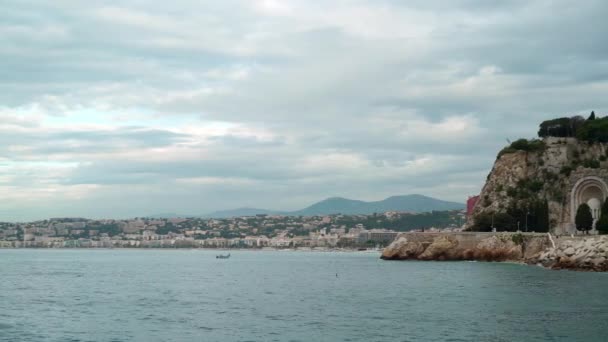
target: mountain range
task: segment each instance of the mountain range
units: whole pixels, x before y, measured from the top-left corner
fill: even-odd
[[[306,216],[340,214],[367,214],[380,213],[388,211],[415,212],[421,212],[451,210],[457,210],[465,208],[463,203],[445,201],[417,194],[412,195],[392,196],[380,201],[367,201],[355,200],[339,197],[333,197],[326,199],[300,210],[292,211],[282,211],[254,208],[242,208],[227,210],[217,211],[203,215],[180,215],[190,217],[223,218],[246,216],[253,216],[259,214],[295,216]],[[149,217],[177,217],[181,216],[173,213],[160,215],[154,215]]]

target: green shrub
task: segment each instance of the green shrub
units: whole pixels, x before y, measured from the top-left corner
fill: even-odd
[[[602,215],[598,221],[596,223],[596,228],[600,234],[608,234],[608,215]]]
[[[513,234],[511,238],[513,242],[517,245],[521,245],[524,243],[525,239],[523,234],[519,233],[517,234]]]
[[[499,158],[503,155],[517,152],[517,150],[510,147],[505,147],[498,153],[497,158]]]
[[[578,130],[576,136],[578,139],[592,143],[601,142],[608,142],[608,116],[603,118],[597,118],[594,120],[587,120]]]
[[[545,143],[541,140],[535,139],[530,140],[524,139],[518,139],[510,144],[510,146],[504,148],[499,152],[498,157],[499,159],[503,154],[513,153],[517,151],[523,151],[530,152],[539,151],[543,151],[546,147]]]
[[[600,162],[597,160],[586,160],[582,162],[582,165],[586,168],[599,168],[600,166]]]
[[[527,183],[528,190],[529,190],[534,193],[538,192],[541,190],[542,190],[544,184],[542,181],[538,180],[533,180]]]
[[[561,186],[560,185],[556,185],[549,188],[548,193],[551,199],[556,200],[554,201],[561,202],[564,198],[564,192]]]
[[[577,210],[575,218],[575,222],[577,230],[586,231],[591,230],[593,223],[593,219],[590,207],[586,203],[582,203]]]
[[[492,230],[492,214],[490,213],[481,213],[483,214],[478,214],[474,219],[474,223],[471,229],[473,231],[488,232]]]
[[[543,175],[544,179],[548,182],[556,181],[558,179],[558,175],[554,173],[551,171],[547,170],[543,170]]]
[[[537,193],[538,192],[543,189],[544,183],[542,181],[534,179],[535,180],[531,179],[526,178],[526,179],[519,180],[517,184],[519,188],[525,192]]]
[[[570,166],[566,166],[568,165],[564,166],[560,169],[560,174],[565,175],[566,177],[570,176],[570,175],[573,170],[574,169]]]
[[[602,206],[600,219],[596,222],[596,228],[599,232],[601,234],[608,234],[608,198],[606,198]]]

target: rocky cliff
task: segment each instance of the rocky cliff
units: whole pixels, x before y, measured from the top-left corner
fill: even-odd
[[[469,229],[479,228],[480,222],[501,213],[509,213],[508,219],[518,222],[522,231],[525,224],[525,212],[530,213],[534,204],[542,201],[548,204],[548,229],[561,234],[573,232],[572,201],[572,191],[577,183],[587,177],[596,177],[608,183],[608,162],[607,157],[608,145],[601,143],[592,144],[580,141],[575,138],[558,138],[550,137],[542,140],[529,142],[523,140],[524,144],[514,144],[500,152],[481,192],[479,198],[467,223]],[[543,231],[542,227],[535,227],[536,222],[530,222],[530,230]],[[500,230],[503,223],[499,219],[495,227]],[[512,218],[514,212],[520,212],[519,217]]]

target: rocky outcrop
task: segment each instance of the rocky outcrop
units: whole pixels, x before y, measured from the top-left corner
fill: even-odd
[[[519,260],[522,258],[524,245],[523,244],[523,240],[521,244],[515,244],[513,237],[508,237],[502,236],[492,236],[481,241],[473,252],[473,260],[494,261]],[[517,236],[523,236],[522,234]]]
[[[381,258],[388,260],[466,260],[489,261],[509,261],[540,265],[554,269],[564,269],[598,271],[608,271],[608,236],[570,237],[553,238],[555,248],[550,237],[545,234],[502,233],[444,233],[440,234],[426,233],[403,233],[383,251]]]
[[[525,253],[527,244],[541,245],[545,244],[546,237],[537,234],[499,233],[446,233],[442,234],[422,233],[406,233],[401,235],[383,251],[382,258],[393,260],[405,260],[409,259],[426,260],[455,260],[516,261],[520,260]]]
[[[553,232],[560,234],[569,233],[574,233],[572,223],[571,192],[575,185],[580,180],[590,176],[597,177],[608,183],[608,160],[607,156],[608,144],[598,143],[591,144],[572,138],[559,138],[551,137],[543,139],[543,148],[529,151],[507,149],[498,156],[482,190],[472,213],[468,218],[467,224],[468,228],[473,228],[477,219],[485,215],[491,215],[499,213],[506,213],[509,208],[515,205],[526,207],[525,201],[540,200],[547,201],[550,226]],[[535,226],[531,225],[530,229],[534,230]],[[500,230],[506,227],[496,227]]]
[[[400,259],[398,260],[412,259],[416,258],[425,251],[425,247],[419,242],[414,241],[410,241],[405,237],[403,236],[398,238],[387,248],[383,252],[382,257],[385,259]]]
[[[535,259],[528,260],[529,262],[539,264],[554,269],[568,269],[598,271],[608,271],[608,236],[594,236],[596,237],[576,238],[578,239],[566,238],[557,239],[555,248],[551,247],[542,253]]]
[[[422,253],[417,256],[418,259],[423,260],[450,260],[461,259],[459,246],[458,240],[452,237],[448,236],[440,236],[435,239]]]

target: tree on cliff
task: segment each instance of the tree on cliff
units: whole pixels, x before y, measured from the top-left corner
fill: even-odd
[[[608,234],[608,198],[606,198],[602,206],[600,219],[596,222],[596,229],[598,230],[600,234]]]
[[[549,215],[549,210],[548,203],[547,199],[538,201],[534,203],[534,213],[533,213],[535,220],[535,225],[533,229],[538,232],[548,232],[550,224]]]
[[[497,213],[484,213],[480,214],[475,217],[474,224],[471,228],[472,231],[491,232],[493,227],[498,231],[515,231],[516,224],[514,218],[507,213],[499,212]]]
[[[596,223],[596,228],[600,234],[608,234],[608,215],[602,215],[598,221]]]
[[[576,137],[578,129],[584,124],[586,120],[580,116],[576,116],[572,117],[564,117],[545,121],[541,123],[538,134],[540,138],[547,137]]]
[[[585,124],[578,129],[576,136],[579,140],[588,141],[586,142],[594,143],[599,142],[604,143],[608,142],[608,117],[604,117],[586,121]]]
[[[575,220],[576,227],[578,230],[587,232],[587,231],[591,230],[593,223],[593,219],[590,208],[585,202],[579,206],[576,213]]]

